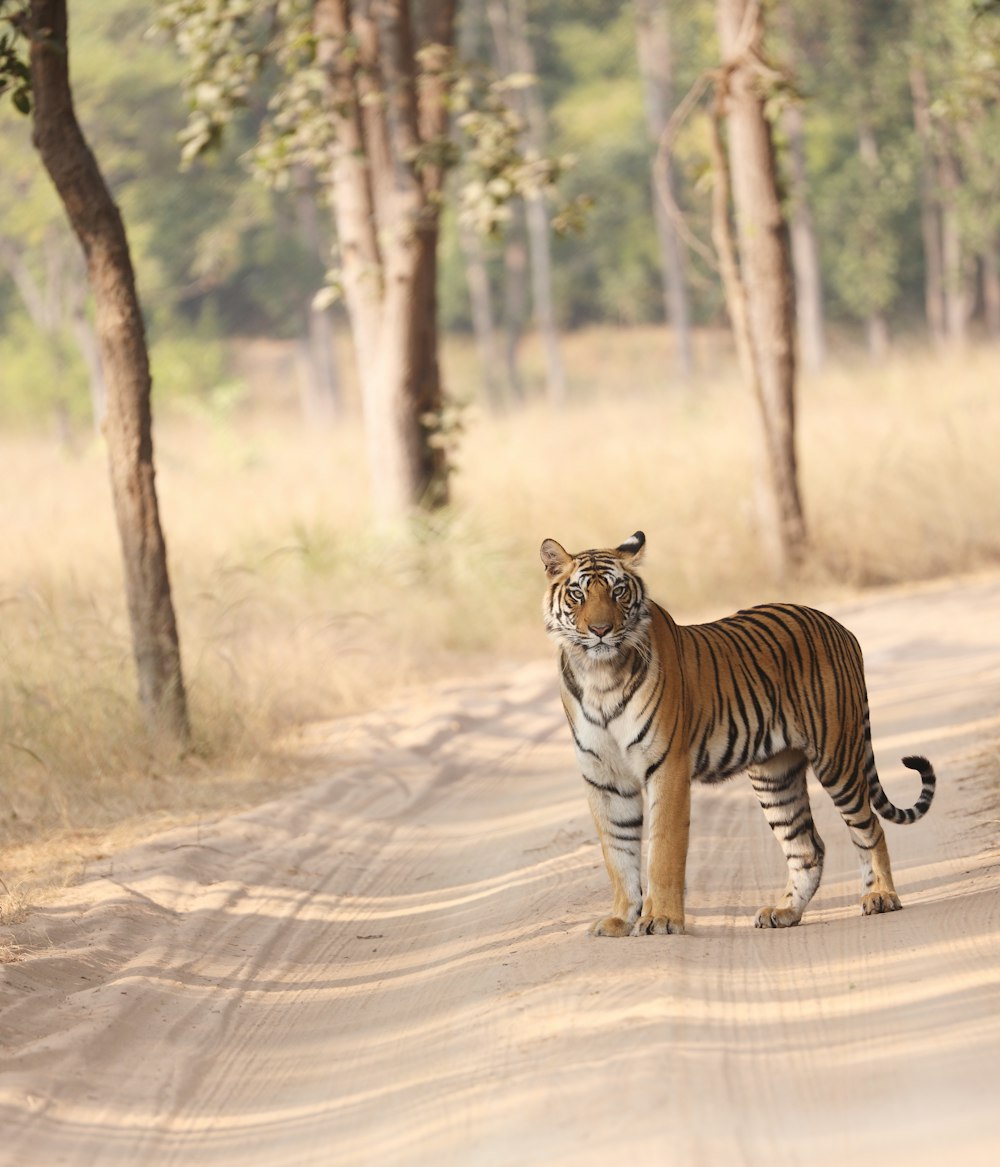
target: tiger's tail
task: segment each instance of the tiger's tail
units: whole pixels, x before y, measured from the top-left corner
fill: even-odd
[[[885,793],[872,760],[868,772],[871,806],[881,817],[890,822],[905,825],[915,822],[923,817],[930,808],[935,794],[936,776],[933,767],[926,758],[919,756],[908,756],[901,759],[904,765],[920,774],[922,781],[920,796],[912,807],[904,809],[894,806]]]

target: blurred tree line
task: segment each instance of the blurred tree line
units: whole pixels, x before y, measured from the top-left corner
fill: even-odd
[[[517,346],[531,323],[542,337],[548,398],[556,406],[567,397],[558,333],[593,322],[669,322],[676,339],[675,380],[693,372],[692,326],[731,320],[745,374],[761,405],[763,456],[773,469],[762,526],[776,530],[775,571],[801,559],[807,535],[797,490],[794,439],[795,317],[805,364],[821,365],[830,321],[863,327],[874,355],[885,352],[894,329],[924,330],[934,342],[963,345],[972,327],[1000,338],[1000,17],[995,0],[847,0],[823,7],[804,0],[631,0],[464,0],[175,0],[147,9],[116,0],[76,5],[69,41],[65,0],[0,0],[0,86],[5,147],[0,194],[0,416],[52,411],[69,427],[82,398],[106,433],[125,556],[141,677],[148,646],[171,648],[143,703],[181,739],[188,736],[184,694],[153,482],[147,333],[160,392],[207,392],[224,376],[224,342],[248,335],[298,339],[311,372],[312,396],[334,413],[340,403],[331,343],[333,304],[342,302],[352,336],[376,516],[384,521],[448,502],[449,447],[461,425],[438,371],[438,332],[443,328],[475,330],[489,396],[496,405],[522,396]],[[58,191],[58,200],[36,164],[36,148]],[[142,292],[145,329],[131,273],[135,267]],[[154,572],[142,554],[155,533]],[[143,482],[149,500],[132,514]]]
[[[877,354],[898,330],[961,342],[970,328],[1000,336],[1000,53],[996,7],[978,0],[845,0],[835,5],[776,0],[768,8],[767,58],[782,80],[770,93],[794,243],[813,246],[818,267],[812,305],[798,303],[806,364],[822,360],[824,323],[857,327]],[[474,330],[494,353],[486,368],[497,397],[520,393],[516,355],[519,338],[540,312],[555,331],[600,322],[651,323],[671,314],[683,324],[721,324],[725,312],[718,275],[700,242],[709,240],[710,149],[707,119],[696,110],[672,130],[668,182],[683,223],[666,224],[650,171],[669,116],[703,71],[718,59],[713,0],[677,4],[664,0],[465,0],[457,12],[459,53],[500,75],[535,73],[515,94],[528,132],[552,157],[576,159],[561,179],[566,196],[585,195],[593,202],[586,230],[534,244],[531,199],[513,200],[500,237],[471,233],[448,201],[440,224],[439,321],[444,330]],[[300,169],[278,191],[255,180],[245,162],[268,114],[269,86],[249,90],[214,153],[181,170],[177,141],[191,106],[183,91],[185,65],[171,36],[151,30],[157,7],[109,0],[71,4],[76,105],[128,225],[153,351],[158,394],[210,387],[225,379],[222,339],[251,335],[296,339],[322,353],[329,310],[317,317],[312,299],[324,281],[334,235],[311,178]],[[5,418],[49,408],[69,418],[100,412],[101,389],[78,251],[31,149],[28,124],[6,102],[0,110],[5,162],[0,171],[0,360]],[[666,257],[672,233],[678,239],[671,291]],[[559,392],[558,348],[550,353],[549,374]],[[549,296],[532,280],[546,259]],[[332,373],[317,378],[333,394]],[[796,257],[798,282],[810,278]]]

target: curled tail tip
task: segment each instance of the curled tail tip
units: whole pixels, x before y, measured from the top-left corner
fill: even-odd
[[[907,756],[902,758],[903,765],[910,769],[917,771],[925,781],[935,782],[936,776],[933,767],[927,758],[920,756]]]
[[[929,809],[935,794],[936,776],[933,767],[927,758],[920,756],[907,756],[902,759],[904,766],[919,773],[922,784],[921,794],[912,808],[907,813],[907,821],[913,822],[923,817]]]
[[[919,773],[921,780],[921,790],[917,801],[908,809],[899,808],[889,801],[874,770],[869,778],[872,796],[872,806],[880,816],[888,821],[901,825],[910,824],[919,820],[927,813],[934,799],[936,782],[936,775],[930,762],[922,756],[907,756],[902,759],[904,766]]]

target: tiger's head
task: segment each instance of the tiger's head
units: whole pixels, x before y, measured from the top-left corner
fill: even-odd
[[[589,550],[570,555],[555,539],[545,539],[539,552],[549,581],[543,607],[546,630],[555,642],[588,662],[611,662],[629,645],[641,646],[649,617],[644,584],[634,570],[640,560],[645,541],[645,535],[639,530],[615,549]]]

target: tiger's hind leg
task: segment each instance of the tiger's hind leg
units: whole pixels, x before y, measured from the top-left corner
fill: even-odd
[[[788,749],[765,762],[756,764],[748,770],[751,783],[764,811],[765,816],[783,851],[788,867],[788,880],[782,899],[775,905],[765,905],[756,912],[755,926],[759,928],[781,928],[798,924],[805,908],[819,886],[823,868],[824,846],[814,827],[806,782],[807,758],[800,750]]]
[[[817,777],[830,794],[846,825],[859,855],[861,871],[861,908],[864,916],[899,910],[902,906],[894,885],[886,840],[882,826],[871,806],[868,773],[876,768],[870,746],[865,751],[862,764],[849,767],[849,777],[844,778],[842,767],[824,759],[815,765]]]
[[[880,823],[875,819],[874,824],[880,840],[872,846],[859,842],[852,827],[852,837],[859,852],[861,862],[862,880],[861,908],[864,915],[872,915],[901,909],[902,905],[894,886],[885,835]]]

